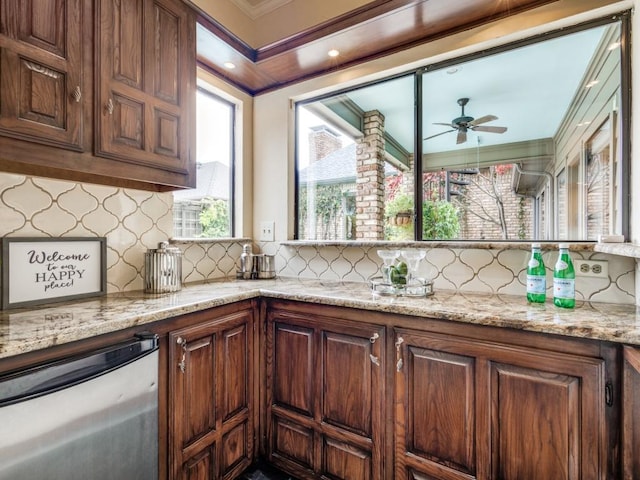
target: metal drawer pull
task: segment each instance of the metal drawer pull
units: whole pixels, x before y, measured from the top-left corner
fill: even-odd
[[[181,360],[178,364],[179,369],[183,373],[185,373],[186,367],[186,362],[187,342],[182,337],[178,337],[176,343],[182,347],[182,355]]]
[[[110,115],[112,115],[114,110],[114,106],[113,102],[111,98],[109,98],[105,107],[106,112]]]
[[[370,358],[372,363],[377,366],[380,366],[379,358],[378,357],[373,355],[374,354],[370,354]]]
[[[404,340],[402,337],[398,337],[395,343],[397,354],[397,359],[396,368],[397,372],[401,371],[403,367],[403,360],[401,354],[401,346],[404,342]]]

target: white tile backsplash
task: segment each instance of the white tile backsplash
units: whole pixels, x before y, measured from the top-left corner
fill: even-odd
[[[454,290],[466,292],[525,295],[526,268],[530,255],[527,244],[517,249],[507,244],[504,248],[463,248],[438,246],[434,248],[420,244],[427,251],[425,259],[421,262],[418,274],[423,277],[433,279],[435,290]],[[347,247],[343,244],[313,245],[291,242],[284,245],[276,242],[259,242],[260,251],[276,255],[277,274],[283,276],[351,281],[366,281],[379,274],[382,263],[376,252],[381,246],[356,244]],[[572,253],[574,259],[608,260],[609,266],[609,277],[604,279],[596,278],[576,277],[576,297],[583,300],[629,304],[635,304],[635,261],[631,258],[580,250]],[[552,296],[552,274],[557,255],[556,251],[545,251],[543,257],[547,270],[547,296]]]
[[[0,236],[83,236],[107,238],[107,291],[112,292],[143,289],[143,252],[172,237],[173,221],[172,215],[173,197],[171,193],[157,193],[88,184],[82,184],[0,172]],[[434,289],[490,293],[523,295],[529,254],[526,248],[476,248],[444,247],[430,248],[426,245],[427,255],[420,265],[418,275],[434,279]],[[376,252],[381,246],[356,244],[313,245],[292,243],[285,245],[275,242],[254,243],[254,251],[275,255],[277,275],[318,279],[365,282],[380,272],[381,262]],[[235,276],[238,261],[245,239],[231,239],[199,242],[178,241],[174,244],[183,250],[183,279],[185,283]],[[631,258],[587,251],[571,252],[574,258],[605,260],[609,262],[609,277],[605,279],[577,277],[577,298],[598,302],[635,304],[635,261]],[[552,251],[544,251],[543,256],[547,269],[548,296],[551,290],[551,273],[557,254]]]

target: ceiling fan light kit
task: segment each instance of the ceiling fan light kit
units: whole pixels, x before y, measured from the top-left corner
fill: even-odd
[[[461,115],[453,120],[449,123],[434,123],[434,125],[444,125],[452,128],[452,129],[424,138],[426,140],[448,133],[456,131],[458,132],[456,140],[457,145],[467,141],[467,132],[470,130],[476,132],[496,133],[501,134],[507,131],[507,127],[481,125],[499,119],[494,115],[486,115],[476,119],[465,114],[465,107],[470,99],[465,97],[457,100],[458,105],[461,107]]]

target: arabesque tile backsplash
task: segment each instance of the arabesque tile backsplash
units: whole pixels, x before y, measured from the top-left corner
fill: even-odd
[[[172,237],[173,221],[172,214],[173,198],[171,193],[159,193],[47,179],[14,174],[0,173],[0,237],[9,236],[59,237],[73,236],[107,237],[107,289],[109,293],[143,289],[143,252]],[[523,295],[526,264],[529,257],[528,245],[517,248],[507,245],[503,248],[427,247],[427,257],[421,264],[420,275],[434,278],[434,289]],[[269,242],[254,244],[254,250],[275,255],[277,275],[347,281],[366,281],[378,274],[381,262],[376,252],[379,246],[362,244],[309,245],[305,244]],[[635,304],[635,259],[581,250],[572,253],[574,258],[608,260],[609,277],[604,279],[578,277],[576,298],[599,302]],[[244,239],[193,242],[175,241],[183,252],[183,279],[185,283],[234,276]],[[555,251],[545,251],[544,258],[548,271],[552,267],[557,255]]]
[[[513,244],[508,244],[504,247],[493,247],[441,246],[431,247],[425,242],[418,246],[426,250],[426,256],[420,265],[418,276],[434,279],[434,290],[453,290],[468,292],[521,295],[525,295],[526,269],[530,254],[530,244],[523,243],[514,248]],[[380,273],[381,262],[376,252],[382,246],[361,244],[312,245],[303,243],[285,242],[284,244],[272,243],[259,244],[262,252],[276,255],[277,275],[363,282]],[[570,252],[573,259],[608,260],[608,278],[576,277],[576,298],[588,301],[635,304],[635,261],[631,258],[599,253],[585,248]],[[557,250],[544,250],[543,257],[547,271],[547,297],[551,296],[552,271],[557,257]],[[407,247],[416,247],[408,243]]]

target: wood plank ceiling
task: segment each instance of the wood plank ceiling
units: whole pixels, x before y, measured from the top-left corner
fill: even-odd
[[[233,34],[206,12],[198,8],[198,62],[204,68],[253,96],[270,91],[304,80],[348,67],[475,27],[485,23],[498,20],[558,0],[375,0],[358,9],[269,45],[254,49]],[[340,56],[333,58],[326,53],[332,49],[340,50]],[[230,70],[224,66],[228,62],[232,62],[236,67]]]

